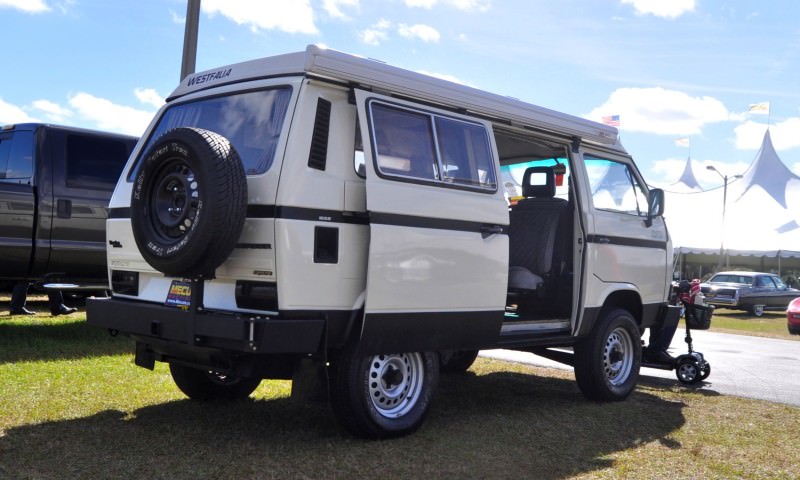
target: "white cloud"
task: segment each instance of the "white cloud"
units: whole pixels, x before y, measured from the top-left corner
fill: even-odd
[[[657,88],[622,88],[613,92],[605,103],[591,111],[586,117],[599,121],[603,116],[620,114],[622,130],[651,133],[663,135],[695,135],[701,133],[702,128],[707,124],[731,120],[733,118],[721,101],[709,96],[694,97],[682,92]]]
[[[421,8],[430,9],[435,6],[438,0],[405,0],[406,6],[412,8]]]
[[[440,38],[439,32],[435,29],[427,25],[419,24],[412,25],[400,24],[398,27],[398,33],[402,36],[408,38],[417,38],[427,43],[430,42],[438,42]]]
[[[489,10],[491,6],[491,0],[442,0],[441,3],[448,4],[460,10],[467,11],[474,11],[483,12]],[[439,0],[405,0],[405,6],[412,8],[420,8],[431,9],[439,3]]]
[[[323,0],[323,7],[325,10],[331,17],[343,19],[347,19],[348,17],[342,10],[340,7],[355,8],[359,7],[359,0]]]
[[[1,97],[0,99],[0,125],[21,123],[34,122],[38,122],[39,120],[31,116],[22,108],[4,101]]]
[[[51,10],[44,0],[0,0],[0,8],[14,8],[29,13],[43,13]]]
[[[391,27],[391,22],[385,19],[381,19],[375,24],[361,32],[359,36],[364,43],[375,46],[380,45],[380,43],[388,38],[388,31]]]
[[[85,92],[81,92],[69,97],[69,105],[83,117],[95,123],[101,129],[139,136],[143,133],[153,116],[155,112],[139,110],[132,107],[115,104],[109,100],[97,97]]]
[[[419,73],[444,80],[464,85],[471,86],[469,83],[465,82],[454,76],[449,74],[443,74],[421,70],[417,72]]]
[[[153,89],[147,89],[135,88],[134,93],[140,102],[159,108],[164,104],[165,100]]]
[[[637,14],[642,15],[651,14],[655,16],[671,19],[676,18],[688,12],[694,11],[696,2],[695,0],[621,0],[621,4],[628,4],[633,6]]]
[[[484,12],[489,10],[491,6],[491,0],[450,0],[450,3],[457,8],[461,10],[468,11],[473,11]]]
[[[48,119],[54,122],[61,123],[68,117],[70,117],[74,114],[68,109],[64,108],[57,104],[48,100],[42,99],[33,102],[32,105],[35,109],[42,111]]]
[[[278,30],[288,33],[317,34],[318,30],[314,24],[313,11],[308,0],[294,0],[290,1],[278,0],[240,0],[236,1],[220,0],[206,0],[201,3],[203,11],[210,16],[220,14],[234,21],[239,25],[247,25],[255,32],[262,30]]]
[[[171,19],[173,23],[182,25],[186,23],[186,17],[181,15],[173,10],[171,8],[169,11]]]
[[[792,117],[771,126],[769,126],[771,139],[774,147],[778,151],[786,150],[791,148],[800,147],[800,138],[797,134],[800,130],[800,117]],[[757,150],[761,146],[767,125],[749,120],[734,129],[736,136],[735,144],[738,149],[749,150]]]

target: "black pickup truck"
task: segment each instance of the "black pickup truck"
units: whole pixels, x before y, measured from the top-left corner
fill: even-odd
[[[107,285],[105,237],[105,222],[109,200],[121,171],[137,139],[133,137],[83,129],[35,123],[2,126],[0,130],[0,266],[0,282],[8,285],[23,279],[36,283],[67,283],[92,288]]]

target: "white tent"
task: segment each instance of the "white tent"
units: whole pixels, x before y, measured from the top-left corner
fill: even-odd
[[[760,149],[753,162],[740,179],[733,179],[729,176],[724,226],[722,221],[724,188],[720,187],[705,191],[699,191],[693,175],[687,176],[686,169],[678,182],[666,188],[667,192],[665,217],[673,239],[673,245],[690,250],[718,252],[723,243],[725,250],[735,250],[750,254],[800,250],[800,178],[789,170],[778,157],[767,129]],[[687,184],[685,179],[690,179],[694,184]],[[687,160],[687,171],[692,168]]]

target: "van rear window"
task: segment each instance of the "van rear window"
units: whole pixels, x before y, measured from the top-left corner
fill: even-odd
[[[212,131],[225,137],[231,142],[241,158],[246,174],[254,175],[266,172],[272,164],[288,108],[291,92],[290,86],[280,88],[213,97],[174,105],[165,110],[141,154],[139,160],[145,157],[146,153],[161,135],[172,129],[180,127],[196,127]],[[128,179],[133,180],[137,166],[129,174]]]

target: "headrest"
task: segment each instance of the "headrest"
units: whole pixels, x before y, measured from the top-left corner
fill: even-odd
[[[523,176],[522,185],[522,195],[526,198],[534,197],[541,198],[551,198],[555,196],[555,175],[552,167],[544,166],[534,166],[526,169]],[[531,181],[536,182],[531,185]]]

